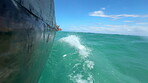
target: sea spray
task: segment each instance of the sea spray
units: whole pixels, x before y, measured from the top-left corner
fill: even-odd
[[[70,75],[69,73],[70,80],[71,80],[75,83],[93,83],[94,80],[92,75],[90,71],[92,70],[94,66],[94,62],[89,60],[88,57],[90,56],[91,50],[85,46],[81,44],[80,38],[77,36],[73,35],[69,35],[69,36],[61,38],[59,41],[62,42],[68,43],[68,44],[76,49],[77,49],[78,52],[81,59],[81,60],[80,62],[75,64],[73,67],[73,71]],[[78,65],[82,65],[79,67],[83,67],[80,69],[82,69],[81,71],[76,70],[78,69]],[[65,55],[62,56],[65,57]],[[77,73],[75,72],[77,71]]]
[[[90,54],[90,52],[91,50],[87,48],[83,45],[80,43],[80,38],[74,35],[69,35],[68,37],[64,37],[59,40],[62,42],[63,42],[67,43],[71,46],[78,50],[80,57],[84,59],[88,57]]]

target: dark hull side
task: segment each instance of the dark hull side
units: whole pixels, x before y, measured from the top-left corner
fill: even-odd
[[[54,28],[55,24],[55,18],[51,13],[52,20],[51,17],[48,21],[44,21],[44,18],[47,17],[42,14],[40,15],[45,16],[43,18],[40,17],[39,14],[34,13],[26,8],[18,2],[14,0],[0,0],[0,83],[37,83],[41,73],[50,53],[55,34],[56,33]],[[52,12],[54,16],[54,8],[51,9],[47,11],[52,11]],[[48,1],[52,1],[54,0],[50,0]]]

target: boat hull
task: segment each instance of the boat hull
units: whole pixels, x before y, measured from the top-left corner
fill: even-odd
[[[37,15],[18,3],[13,0],[1,0],[0,3],[0,83],[37,83],[41,74],[45,64],[51,51],[52,45],[56,32],[54,28],[55,24],[56,25],[53,21],[52,24],[51,24],[47,22],[42,19]],[[50,21],[55,20],[54,15],[53,17]],[[54,8],[51,10],[49,11],[54,11]]]

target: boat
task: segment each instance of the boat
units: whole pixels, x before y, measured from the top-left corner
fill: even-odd
[[[37,83],[43,70],[51,51],[53,42],[54,42],[54,38],[56,34],[56,29],[55,31],[56,25],[55,15],[54,6],[54,0],[0,0],[0,83]]]

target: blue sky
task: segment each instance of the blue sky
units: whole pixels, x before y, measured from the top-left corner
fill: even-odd
[[[147,6],[148,0],[55,0],[55,8],[57,24],[64,30],[62,31],[67,31],[86,32],[98,33],[117,34],[136,35],[147,35],[148,37],[148,4]]]

